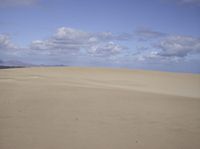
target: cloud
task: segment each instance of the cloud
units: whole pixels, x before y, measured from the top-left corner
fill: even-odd
[[[60,27],[62,28],[58,28],[56,34],[55,33],[54,38],[58,39],[62,39],[72,41],[76,41],[80,43],[83,42],[91,43],[98,42],[104,42],[112,40],[118,41],[119,40],[127,40],[131,39],[131,35],[127,33],[119,34],[114,34],[110,32],[98,32],[96,33],[86,32],[79,30],[71,28],[65,27]]]
[[[30,49],[38,52],[38,53],[42,52],[41,53],[45,52],[48,53],[60,53],[64,52],[67,53],[78,52],[82,46],[78,43],[76,43],[68,41],[57,40],[52,38],[53,39],[43,40],[37,40],[32,42],[30,46]]]
[[[193,37],[191,36],[177,35],[173,35],[155,31],[150,29],[142,28],[144,29],[140,29],[135,32],[135,37],[144,41],[143,49],[147,49],[144,51],[139,48],[138,49],[140,57],[143,57],[140,59],[144,60],[146,58],[151,59],[156,58],[160,58],[160,57],[169,59],[170,57],[173,59],[175,58],[173,57],[181,58],[185,57],[189,55],[200,53],[200,38]]]
[[[81,48],[85,48],[91,46],[89,45],[97,41],[97,39],[96,38],[91,36],[90,33],[89,33],[74,29],[70,28],[62,27],[58,29],[57,30],[57,31],[53,36],[46,40],[37,40],[32,42],[30,46],[30,47],[32,50],[45,51],[45,50],[51,52],[58,52],[72,53],[80,51]]]
[[[178,35],[169,34],[155,31],[147,29],[144,30],[141,30],[137,31],[135,35],[136,39],[143,39],[142,41],[143,48],[137,48],[137,52],[133,55],[134,59],[140,61],[144,62],[145,61],[150,63],[151,62],[157,63],[176,62],[193,57],[199,55],[200,57],[200,38],[190,36]]]
[[[18,57],[25,55],[29,50],[27,52],[27,49],[20,47],[13,43],[9,35],[5,34],[0,34],[0,59],[2,60],[6,60],[4,61],[4,64],[8,64],[9,63],[5,63],[5,62],[10,61],[14,61],[18,59]]]
[[[91,36],[90,33],[89,33],[82,31],[71,28],[64,27],[60,27],[62,28],[57,29],[57,31],[55,35],[54,36],[55,39],[60,40],[65,40],[73,43],[74,42],[80,43],[87,42]]]
[[[128,40],[127,35],[123,34],[117,35],[115,35],[109,32],[92,33],[79,30],[71,28],[64,27],[60,27],[57,31],[53,36],[48,39],[44,40],[37,40],[32,42],[30,46],[32,50],[46,51],[50,53],[63,53],[74,54],[78,52],[83,49],[87,53],[93,56],[110,56],[113,54],[121,53],[119,52],[124,49],[124,47],[113,42],[115,41]]]
[[[135,36],[140,39],[145,40],[153,39],[162,37],[166,36],[166,34],[161,32],[156,31],[146,28],[139,28],[141,29],[137,29],[135,32]]]
[[[50,37],[44,40],[36,40],[31,43],[30,46],[25,49],[19,47],[12,43],[8,35],[0,35],[0,51],[4,51],[4,53],[26,55],[24,54],[49,55],[79,55],[84,53],[89,56],[104,57],[110,57],[115,56],[119,54],[129,54],[126,52],[131,50],[126,46],[119,44],[124,40],[129,40],[133,37],[128,34],[115,34],[108,32],[100,32],[96,33],[83,31],[71,28],[61,27]],[[164,33],[148,29],[141,29],[136,31],[135,37],[140,38],[145,38],[142,47],[146,50],[141,50],[141,48],[136,49],[135,51],[139,60],[152,59],[156,59],[160,58],[170,60],[168,59],[182,58],[186,57],[190,55],[200,54],[200,39],[195,37],[178,35],[171,35]],[[137,42],[136,45],[137,48]]]
[[[2,51],[13,50],[17,49],[17,46],[12,43],[9,36],[8,35],[0,34],[0,50]]]
[[[34,4],[39,0],[0,0],[0,7],[6,7],[21,6],[29,6]]]
[[[18,60],[30,63],[35,63],[44,62],[49,62],[54,59],[56,59],[61,62],[64,61],[68,61],[64,59],[67,59],[70,61],[75,61],[76,58],[83,58],[92,59],[92,56],[95,60],[98,56],[99,59],[106,58],[112,58],[118,55],[128,48],[118,43],[120,43],[125,40],[129,40],[127,34],[115,34],[108,32],[99,32],[95,33],[91,32],[87,32],[71,28],[66,27],[62,27],[57,29],[57,31],[51,36],[46,39],[42,40],[36,40],[32,41],[28,47],[22,47],[18,46],[11,41],[10,36],[4,34],[0,34],[0,59],[5,60]],[[37,62],[37,58],[40,61]]]
[[[161,56],[168,57],[185,57],[189,54],[191,54],[200,53],[200,39],[188,36],[181,36],[175,35],[177,36],[169,36],[162,40],[157,44],[158,45],[153,46],[161,50],[157,54]]]
[[[91,47],[91,48],[86,51],[88,51],[90,55],[97,56],[113,56],[122,52],[126,49],[128,49],[124,46],[123,46],[116,44],[112,42],[108,42],[110,43],[95,45]]]
[[[136,31],[135,34],[116,34],[109,32],[87,32],[73,28],[61,27],[52,35],[46,39],[33,41],[28,47],[23,48],[18,46],[12,42],[10,36],[4,34],[0,34],[0,59],[4,62],[12,62],[21,61],[25,63],[40,64],[47,64],[58,65],[60,64],[90,66],[128,66],[132,67],[136,65],[141,66],[145,65],[145,67],[159,65],[159,68],[168,66],[169,70],[171,64],[188,64],[192,65],[192,62],[200,62],[200,38],[196,37],[179,35],[168,34],[148,29],[141,29]],[[146,39],[141,42],[137,42],[139,38]]]

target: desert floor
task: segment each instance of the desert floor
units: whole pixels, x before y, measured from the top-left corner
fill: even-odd
[[[175,73],[118,69],[92,68],[84,68],[62,67],[52,68],[30,68],[4,69],[0,70],[0,149],[196,149],[200,148],[200,75]]]

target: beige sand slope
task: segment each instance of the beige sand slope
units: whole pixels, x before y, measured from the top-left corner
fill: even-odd
[[[77,68],[72,68],[31,68],[0,70],[0,149],[135,149],[196,149],[200,148],[200,75],[184,74],[167,73],[148,71],[138,71],[117,69]]]

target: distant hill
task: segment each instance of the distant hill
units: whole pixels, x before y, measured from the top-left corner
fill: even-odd
[[[25,66],[1,66],[0,64],[0,69],[4,69],[15,68],[23,68]]]
[[[19,61],[15,61],[11,60],[7,61],[0,60],[0,69],[16,68],[21,68],[31,66],[33,65],[26,63]]]
[[[16,68],[33,67],[53,67],[51,66],[56,67],[65,67],[69,65],[61,65],[63,64],[57,65],[50,65],[40,64],[36,65],[36,64],[25,63],[20,61],[12,60],[6,61],[0,60],[0,69]]]

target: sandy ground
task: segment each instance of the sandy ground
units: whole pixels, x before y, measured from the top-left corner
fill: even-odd
[[[0,149],[135,149],[196,149],[200,148],[200,75],[171,73],[167,73],[148,71],[138,71],[121,69],[73,68],[30,68],[10,69],[0,70]]]

